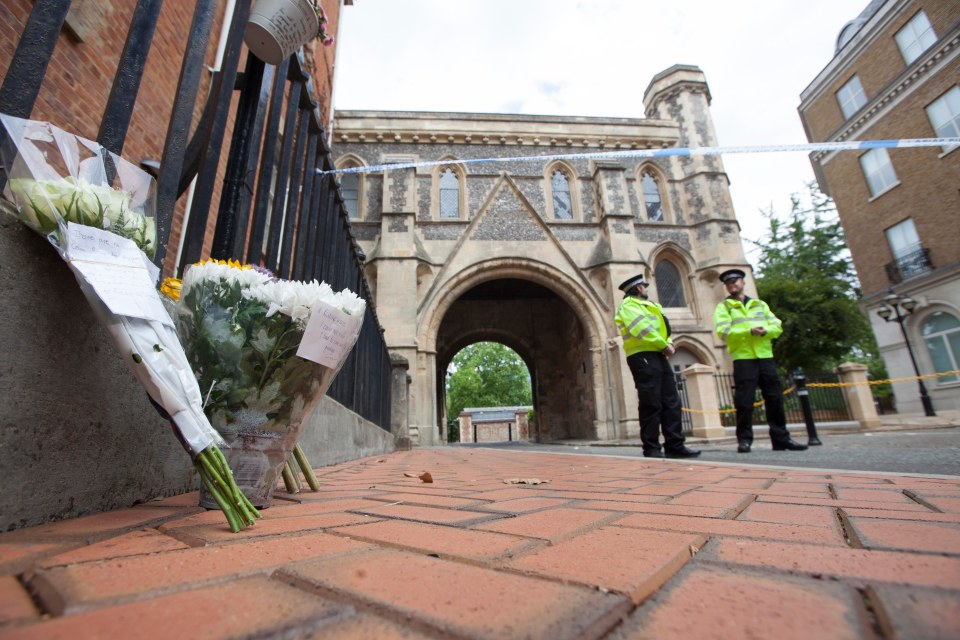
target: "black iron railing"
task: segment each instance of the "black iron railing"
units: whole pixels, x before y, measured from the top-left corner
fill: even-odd
[[[926,248],[922,248],[900,257],[893,261],[885,265],[888,279],[891,284],[897,284],[908,278],[933,270],[934,266],[930,253],[930,249]]]
[[[297,55],[273,68],[248,53],[243,70],[239,72],[244,27],[250,12],[250,0],[236,2],[221,70],[214,77],[199,122],[189,137],[216,6],[215,0],[196,0],[157,177],[158,266],[167,256],[175,206],[196,179],[177,270],[203,257],[204,236],[210,215],[216,218],[211,257],[238,259],[265,266],[284,278],[325,280],[335,289],[350,288],[369,303],[358,342],[328,392],[332,398],[384,429],[390,429],[391,364],[383,334],[363,271],[364,257],[352,233],[339,185],[333,175],[318,175],[316,171],[333,169],[332,158],[310,80]],[[0,112],[29,119],[71,2],[70,0],[36,1],[0,90]],[[97,142],[121,155],[163,0],[138,0],[101,122]],[[235,91],[239,93],[229,146],[225,140]],[[223,149],[227,154],[223,184],[216,179]],[[220,194],[218,211],[210,210],[216,192]],[[0,171],[0,189],[6,181]]]
[[[808,387],[815,383],[838,383],[838,375],[828,372],[806,374],[810,403],[816,423],[852,420],[850,410],[841,387]],[[714,373],[721,410],[732,410],[721,414],[721,421],[724,426],[735,426],[736,420],[734,410],[734,378],[732,373]],[[804,415],[796,393],[788,393],[785,397],[785,410],[788,423],[804,424]],[[764,425],[767,418],[762,404],[754,409],[753,423],[755,427]],[[789,378],[781,378],[782,389],[789,390],[793,385],[793,381]],[[758,389],[755,395],[755,402],[762,400]]]

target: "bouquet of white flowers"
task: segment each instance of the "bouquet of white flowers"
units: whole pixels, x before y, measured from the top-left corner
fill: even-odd
[[[154,221],[155,183],[152,177],[96,143],[65,132],[45,122],[26,120],[0,114],[0,120],[16,152],[4,146],[3,160],[8,179],[6,197],[16,204],[20,219],[51,242],[67,262],[94,311],[109,332],[118,350],[155,405],[170,419],[176,435],[193,460],[204,485],[225,514],[233,532],[251,524],[259,514],[239,490],[218,445],[224,443],[203,414],[200,391],[170,318],[154,288],[159,272],[143,252],[155,253],[156,233]]]
[[[261,268],[230,261],[203,261],[188,268],[182,282],[175,314],[178,332],[189,360],[205,394],[205,413],[230,447],[225,451],[238,485],[256,507],[269,507],[279,473],[292,453],[305,420],[320,401],[357,340],[365,310],[365,302],[347,289],[336,293],[326,283],[279,280]]]

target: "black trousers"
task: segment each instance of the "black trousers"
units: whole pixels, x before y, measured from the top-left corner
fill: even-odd
[[[661,448],[659,437],[661,430],[664,438],[664,448],[669,451],[679,450],[684,444],[681,420],[681,403],[673,371],[666,357],[658,352],[644,352],[627,356],[627,362],[633,377],[639,398],[639,416],[642,446],[645,452],[659,452]]]
[[[737,420],[736,433],[738,442],[753,444],[753,430],[752,421],[754,408],[753,404],[757,386],[759,385],[764,404],[771,443],[784,443],[789,440],[789,434],[786,428],[786,421],[782,388],[774,359],[752,359],[734,360],[734,381],[735,387],[734,402]]]

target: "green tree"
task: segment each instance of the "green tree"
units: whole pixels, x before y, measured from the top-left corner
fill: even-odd
[[[516,352],[502,344],[490,342],[477,342],[463,349],[454,356],[446,382],[446,404],[448,420],[448,439],[453,440],[457,430],[457,418],[462,410],[467,407],[527,406],[532,403],[531,383],[527,367]]]
[[[810,182],[805,203],[797,193],[791,197],[791,211],[783,220],[771,208],[765,215],[769,222],[769,233],[765,239],[755,243],[761,250],[756,284],[760,296],[783,322],[784,332],[774,345],[774,354],[780,367],[789,373],[800,367],[807,371],[829,370],[847,360],[865,362],[874,376],[886,377],[869,322],[856,305],[861,293],[833,201]]]

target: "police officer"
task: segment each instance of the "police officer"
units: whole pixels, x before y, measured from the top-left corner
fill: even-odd
[[[719,275],[729,296],[717,305],[714,315],[715,332],[726,344],[734,365],[734,402],[737,422],[736,431],[739,453],[750,453],[753,440],[753,400],[758,383],[762,394],[773,450],[805,450],[808,446],[792,440],[787,430],[782,389],[772,350],[772,340],[783,334],[781,322],[763,301],[749,297],[744,292],[745,272],[739,269],[729,269]]]
[[[681,424],[681,404],[673,371],[667,359],[674,353],[669,325],[660,305],[649,300],[646,292],[647,282],[639,275],[625,280],[618,288],[626,294],[615,315],[615,322],[622,336],[628,364],[639,396],[639,415],[642,446],[645,457],[663,457],[659,437],[661,429],[664,437],[664,447],[666,458],[692,458],[700,455],[700,451],[686,447]]]

